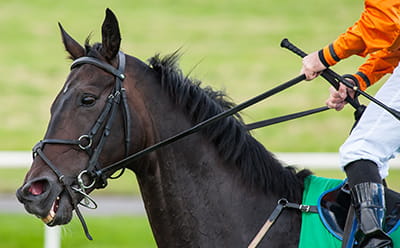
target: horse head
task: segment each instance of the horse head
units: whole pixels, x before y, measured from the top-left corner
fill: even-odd
[[[145,118],[138,118],[130,113],[129,105],[135,105],[135,99],[127,100],[126,93],[135,82],[134,78],[124,76],[131,73],[125,70],[125,64],[134,62],[125,60],[127,56],[120,51],[121,38],[117,18],[108,8],[102,27],[102,42],[91,46],[87,42],[83,47],[72,38],[59,23],[64,47],[74,61],[71,67],[71,71],[63,87],[52,104],[50,121],[44,139],[33,148],[34,159],[31,168],[27,174],[23,184],[17,191],[17,197],[24,206],[28,212],[37,216],[50,226],[68,223],[72,217],[72,210],[77,210],[77,205],[83,198],[87,201],[92,199],[88,195],[93,189],[105,186],[105,180],[101,181],[94,178],[95,171],[106,165],[122,159],[134,149],[135,144],[140,144],[143,140],[140,132],[136,132],[135,143],[131,142],[131,130],[142,130],[140,124]],[[103,150],[107,150],[107,154],[102,153]]]

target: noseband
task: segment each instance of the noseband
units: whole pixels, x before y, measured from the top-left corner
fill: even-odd
[[[46,139],[42,140],[35,145],[33,149],[33,157],[39,156],[51,169],[57,176],[60,182],[66,190],[70,197],[73,205],[85,231],[86,235],[90,240],[92,239],[89,233],[85,222],[77,205],[79,204],[89,208],[96,208],[97,204],[86,192],[86,190],[93,187],[98,188],[104,188],[107,184],[107,175],[98,176],[96,172],[100,169],[97,168],[99,156],[105,144],[106,139],[110,134],[113,122],[114,122],[118,107],[122,104],[122,115],[124,120],[125,154],[127,156],[130,150],[130,125],[131,121],[129,108],[127,100],[126,90],[123,86],[123,81],[125,78],[125,54],[121,52],[118,53],[119,63],[118,68],[115,68],[109,64],[92,57],[82,57],[75,60],[71,66],[71,70],[84,64],[88,64],[93,65],[115,76],[115,85],[112,92],[108,97],[104,108],[95,123],[87,134],[83,134],[79,138],[74,140],[62,139]],[[89,161],[85,170],[81,171],[75,180],[73,176],[66,179],[66,177],[43,152],[44,146],[48,144],[69,145],[78,147],[89,155]],[[77,202],[73,197],[73,191],[83,196],[83,202]],[[98,140],[97,146],[94,147],[94,140],[103,126],[103,130]],[[84,179],[85,174],[92,181],[85,185]],[[124,172],[123,168],[117,178]],[[78,187],[73,186],[75,183]]]

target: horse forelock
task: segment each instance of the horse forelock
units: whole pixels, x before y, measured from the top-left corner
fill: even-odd
[[[251,136],[245,127],[244,123],[239,114],[219,120],[214,124],[204,128],[202,132],[217,148],[220,155],[227,163],[237,166],[241,172],[245,182],[254,187],[261,187],[264,192],[273,192],[283,197],[296,200],[301,199],[301,195],[304,177],[308,176],[312,172],[304,171],[296,174],[296,170],[291,167],[285,167],[268,151],[256,140]],[[173,101],[179,106],[183,106],[183,110],[191,119],[193,124],[197,124],[236,105],[221,91],[215,91],[209,87],[202,88],[200,81],[184,76],[178,65],[180,54],[176,52],[161,58],[158,54],[149,59],[150,66],[161,75],[161,85],[163,89],[167,91]]]
[[[96,43],[92,45],[90,45],[90,36],[88,36],[85,42],[85,48],[86,56],[92,57],[100,59],[103,57],[101,54],[102,43]]]

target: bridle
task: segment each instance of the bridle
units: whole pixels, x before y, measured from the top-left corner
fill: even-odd
[[[116,178],[122,174],[127,165],[136,159],[187,136],[197,132],[201,129],[229,116],[231,116],[248,107],[282,91],[297,84],[305,79],[305,75],[300,75],[276,87],[216,115],[197,124],[192,127],[177,134],[143,149],[133,154],[129,155],[130,147],[130,139],[131,135],[130,130],[131,118],[125,89],[122,84],[125,77],[125,56],[122,52],[118,52],[119,64],[117,69],[107,63],[92,57],[82,57],[75,60],[71,66],[71,70],[84,64],[88,64],[93,65],[111,74],[115,77],[115,85],[113,91],[108,97],[104,108],[94,125],[87,134],[83,134],[79,138],[74,140],[60,139],[45,139],[39,142],[34,146],[33,151],[34,157],[39,156],[52,170],[56,175],[70,197],[77,215],[80,220],[86,235],[88,239],[92,240],[84,219],[78,207],[78,204],[90,208],[96,208],[97,204],[85,191],[93,188],[104,188],[107,184],[107,179],[111,177],[112,173],[121,169],[121,173]],[[86,169],[82,170],[76,178],[70,176],[68,183],[65,177],[43,152],[43,147],[48,144],[53,144],[77,146],[82,150],[87,152],[89,159]],[[122,104],[122,114],[124,121],[125,149],[125,158],[103,168],[98,168],[98,160],[105,143],[106,139],[109,135],[115,118],[117,109]],[[83,196],[83,202],[77,202],[73,196],[73,193],[77,193]],[[94,138],[99,135],[99,131],[103,126],[103,131],[95,148],[94,146]],[[89,184],[84,184],[84,176],[89,179]],[[293,119],[293,117],[285,118],[283,121]],[[317,113],[313,111],[307,114]]]
[[[75,60],[71,66],[71,70],[84,64],[88,64],[93,65],[111,74],[115,77],[115,85],[113,90],[106,100],[106,104],[103,110],[93,126],[87,134],[83,134],[77,139],[46,139],[42,140],[35,145],[33,149],[33,157],[39,156],[51,169],[57,176],[59,181],[69,195],[77,215],[83,227],[85,233],[88,239],[92,240],[84,219],[78,207],[78,204],[90,208],[96,208],[97,204],[85,191],[93,188],[104,188],[107,184],[107,179],[111,177],[112,173],[121,169],[121,174],[113,178],[119,177],[123,172],[127,165],[140,157],[189,135],[197,132],[201,129],[214,123],[217,121],[232,115],[254,104],[298,83],[304,80],[305,76],[301,75],[245,102],[201,122],[188,129],[137,152],[129,156],[130,146],[130,139],[131,135],[130,131],[131,121],[129,108],[125,89],[122,84],[125,77],[125,55],[120,51],[118,55],[119,61],[117,69],[107,63],[92,57],[82,57]],[[87,153],[89,157],[89,161],[86,168],[79,173],[77,177],[66,177],[43,152],[44,146],[53,144],[76,146]],[[122,102],[122,114],[124,121],[125,149],[125,158],[103,168],[98,168],[98,160],[105,143],[106,139],[110,134],[117,110]],[[95,148],[93,141],[103,126],[103,131]],[[73,196],[74,192],[83,196],[83,202],[78,202]],[[84,184],[84,176],[89,179],[89,184]]]
[[[90,131],[86,134],[81,135],[78,139],[73,140],[63,139],[46,139],[42,140],[35,145],[33,149],[33,157],[39,156],[52,170],[56,175],[70,197],[77,215],[81,222],[88,239],[92,240],[84,219],[78,207],[78,203],[89,208],[96,208],[97,204],[86,192],[87,189],[94,188],[104,188],[107,184],[107,179],[111,177],[112,173],[118,170],[122,170],[120,174],[113,178],[117,178],[121,175],[128,164],[142,156],[194,133],[205,127],[210,125],[221,119],[231,116],[248,107],[297,84],[306,79],[304,74],[298,76],[265,92],[199,123],[188,129],[137,152],[133,154],[129,155],[130,147],[130,139],[131,135],[130,131],[131,121],[129,108],[125,89],[122,84],[125,77],[125,54],[119,51],[118,56],[118,68],[115,68],[111,65],[98,59],[91,57],[82,57],[75,60],[71,66],[71,70],[81,65],[86,64],[93,65],[111,74],[116,77],[114,89],[107,99],[105,107]],[[81,171],[76,178],[72,177],[67,178],[60,171],[43,152],[44,146],[48,144],[69,145],[79,147],[81,150],[86,151],[89,157],[89,161],[86,169]],[[119,106],[122,106],[122,115],[124,120],[125,154],[125,158],[103,168],[98,168],[98,160],[105,143],[106,139],[109,135]],[[337,88],[340,82],[353,89],[359,93],[383,108],[400,120],[400,112],[390,108],[352,85],[346,85],[349,83],[345,79],[329,69],[326,69],[322,75],[326,74],[324,78]],[[268,125],[278,123],[284,121],[293,119],[327,110],[326,107],[308,111],[302,112],[295,114],[267,120]],[[287,48],[303,57],[307,55],[285,39],[281,42],[281,46]],[[349,101],[351,104],[359,113],[356,119],[360,117],[364,108],[358,101]],[[103,126],[103,131],[96,147],[93,147],[93,141]],[[74,191],[83,196],[84,202],[77,202],[73,196]],[[91,181],[89,184],[85,184],[83,177],[86,175]],[[79,188],[73,186],[75,182]],[[256,124],[257,128],[263,125]]]
[[[33,149],[33,157],[39,156],[51,169],[57,176],[59,181],[69,195],[75,210],[82,224],[88,239],[92,239],[88,231],[86,224],[80,211],[77,205],[79,204],[92,209],[97,208],[97,204],[86,192],[87,189],[94,188],[104,188],[107,184],[107,178],[111,176],[104,174],[97,176],[99,157],[102,151],[108,136],[110,135],[112,126],[115,119],[118,108],[122,106],[122,114],[124,121],[124,129],[125,157],[128,156],[130,149],[130,143],[131,131],[130,133],[131,120],[126,91],[123,84],[126,60],[124,52],[118,52],[118,68],[115,68],[111,65],[96,58],[90,57],[81,57],[75,60],[71,66],[71,70],[84,64],[88,64],[93,65],[115,76],[115,84],[113,90],[107,98],[106,103],[100,115],[88,133],[82,135],[77,139],[70,140],[68,139],[45,139],[38,142]],[[80,172],[76,179],[72,177],[66,177],[43,152],[44,146],[50,144],[77,146],[88,154],[89,160],[86,169]],[[83,195],[83,202],[77,202],[73,196],[73,192]],[[84,184],[84,176],[91,178],[89,184]],[[121,176],[124,171],[123,167],[121,171],[115,178]],[[94,138],[98,139],[97,145],[94,146]],[[76,183],[78,187],[73,186]],[[98,132],[102,129],[102,133]]]

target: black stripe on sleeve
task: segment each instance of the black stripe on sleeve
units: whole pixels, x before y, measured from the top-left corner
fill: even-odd
[[[368,88],[371,84],[371,83],[368,77],[363,73],[358,71],[358,72],[355,73],[360,76],[366,83],[366,84]]]
[[[329,50],[332,57],[337,63],[338,61],[339,63],[340,59],[335,52],[333,46],[332,42],[329,46]]]
[[[319,58],[323,65],[328,68],[330,66],[325,59],[323,54],[323,50],[321,49],[318,53]]]

